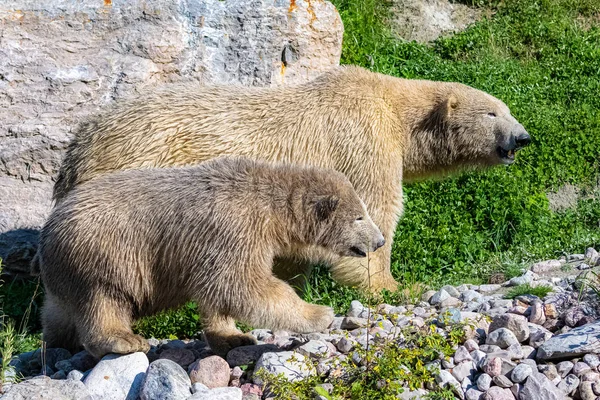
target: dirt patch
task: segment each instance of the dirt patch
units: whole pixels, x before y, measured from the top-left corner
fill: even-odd
[[[570,209],[575,209],[579,200],[586,200],[591,199],[600,200],[600,179],[596,186],[592,188],[583,189],[571,184],[567,184],[559,188],[558,191],[547,193],[547,197],[549,201],[549,206],[552,211],[557,212],[564,211]]]
[[[555,192],[547,193],[547,197],[549,201],[549,206],[552,211],[557,212],[564,211],[568,209],[574,209],[577,205],[579,199],[580,193],[580,189],[575,186],[570,184],[566,184],[560,188]]]
[[[394,0],[392,7],[392,26],[393,32],[403,39],[410,41],[414,40],[418,42],[429,42],[434,40],[441,36],[463,30],[469,25],[479,20],[484,14],[484,10],[476,8],[469,7],[463,4],[453,3],[447,0],[420,0],[416,1],[404,0]]]

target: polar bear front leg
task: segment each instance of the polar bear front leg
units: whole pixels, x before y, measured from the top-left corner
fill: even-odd
[[[249,334],[245,334],[235,327],[235,320],[228,316],[213,312],[203,312],[204,322],[204,337],[214,353],[224,358],[230,350],[237,347],[249,345],[255,345],[257,342],[255,338]]]

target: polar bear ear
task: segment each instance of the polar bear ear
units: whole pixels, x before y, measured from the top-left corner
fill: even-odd
[[[315,204],[315,212],[318,220],[323,221],[331,217],[331,216],[336,210],[339,203],[339,198],[334,195],[328,195],[324,196],[319,196]]]

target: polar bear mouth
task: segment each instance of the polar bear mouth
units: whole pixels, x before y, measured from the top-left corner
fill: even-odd
[[[511,164],[515,161],[515,157],[516,149],[513,149],[507,150],[500,146],[499,146],[497,150],[498,155],[502,162],[502,163],[507,164]]]
[[[359,248],[355,246],[354,246],[349,249],[351,253],[352,253],[357,256],[362,257],[366,257],[366,252],[365,252]]]

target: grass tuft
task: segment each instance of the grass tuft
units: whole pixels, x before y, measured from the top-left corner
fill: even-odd
[[[523,284],[525,285],[520,285],[513,288],[505,295],[505,299],[513,299],[519,296],[524,295],[534,295],[540,298],[544,298],[547,295],[552,291],[552,287],[542,285],[534,287],[529,284]]]

